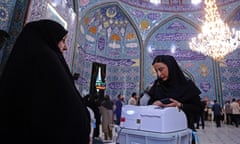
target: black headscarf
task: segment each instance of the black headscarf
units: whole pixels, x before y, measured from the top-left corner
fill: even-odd
[[[172,92],[170,91],[175,90],[177,93],[180,90],[182,90],[182,86],[187,84],[187,80],[177,63],[173,56],[165,55],[160,55],[156,57],[153,62],[152,65],[155,63],[161,62],[167,65],[168,69],[168,79],[166,81],[162,81],[159,77],[157,81],[160,87],[162,87],[163,90],[167,92]]]
[[[157,55],[153,61],[152,65],[160,62],[166,64],[168,68],[168,78],[165,82],[159,78],[155,81],[152,87],[149,92],[150,97],[149,104],[152,104],[154,101],[159,100],[165,98],[172,98],[177,100],[184,104],[184,111],[187,113],[194,112],[198,111],[198,107],[200,104],[200,98],[199,96],[201,92],[200,91],[195,85],[192,80],[186,78],[183,73],[176,61],[174,57],[169,55]]]
[[[25,26],[17,39],[6,65],[0,80],[0,110],[1,116],[0,131],[4,133],[3,137],[6,138],[9,143],[15,143],[15,141],[29,144],[44,143],[73,144],[88,144],[89,142],[90,124],[89,113],[79,93],[74,84],[73,78],[64,58],[63,55],[58,47],[58,43],[68,32],[57,22],[50,20],[38,20],[40,21],[30,22]]]

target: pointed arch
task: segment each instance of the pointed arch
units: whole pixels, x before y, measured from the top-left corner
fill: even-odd
[[[133,28],[136,33],[137,38],[139,42],[140,47],[140,51],[142,46],[143,46],[143,43],[140,32],[139,31],[135,22],[134,21],[123,6],[122,6],[120,2],[116,1],[114,2],[103,2],[99,4],[94,5],[90,7],[86,10],[85,11],[83,14],[83,17],[80,18],[83,18],[79,21],[82,21],[86,15],[90,12],[94,10],[96,10],[103,7],[108,6],[112,6],[110,5],[114,6],[114,5],[118,7],[121,11],[122,10],[123,13],[127,18],[130,24],[130,26],[131,24]]]
[[[115,79],[121,78],[123,88],[126,93],[130,93],[132,89],[136,89],[138,92],[141,86],[131,81],[135,78],[139,79],[138,82],[141,78],[141,70],[142,64],[141,51],[143,43],[142,40],[141,35],[134,20],[128,13],[126,8],[122,6],[118,1],[111,2],[97,3],[93,6],[89,7],[82,15],[81,19],[79,19],[77,36],[79,41],[79,47],[83,47],[77,50],[81,51],[80,55],[83,56],[89,62],[96,62],[108,65],[107,68],[107,72],[117,70],[117,73],[120,73],[119,67],[115,66],[123,66],[124,73],[130,73],[134,78],[128,78],[131,75],[118,76],[114,77],[116,73],[107,73],[108,84],[114,85]],[[106,93],[114,93],[120,91],[114,88],[106,90]],[[92,39],[86,36],[93,36],[93,41],[88,41],[91,40]],[[129,72],[124,69],[132,69]],[[100,40],[102,45],[98,46]],[[134,75],[131,71],[136,72]],[[124,25],[122,21],[127,23]],[[106,22],[104,18],[103,20],[102,17],[106,18]],[[126,87],[132,87],[130,88],[124,88]]]
[[[150,31],[146,38],[144,45],[145,46],[155,31],[159,29],[160,27],[164,25],[168,22],[175,19],[180,19],[180,20],[185,22],[193,27],[197,30],[199,31],[201,30],[200,26],[197,25],[188,19],[180,15],[176,15],[178,14],[174,15],[170,17],[167,18],[161,22],[155,27]]]
[[[239,16],[240,18],[240,6],[237,6],[239,7],[235,8],[225,20],[225,22],[229,24],[231,26],[238,26],[238,28],[240,23],[239,19],[234,21],[235,16]],[[236,22],[238,23],[235,23]]]
[[[200,31],[200,26],[197,25],[190,20],[182,16],[176,14],[176,15],[171,16],[165,19],[161,22],[155,27],[152,29],[151,30],[147,36],[146,35],[146,39],[144,43],[144,48],[146,49],[142,50],[145,52],[143,57],[144,61],[143,67],[148,67],[148,63],[145,63],[149,61],[150,60],[146,58],[150,56],[148,56],[148,52],[147,54],[146,52],[151,51],[151,47],[149,51],[148,49],[150,44],[151,45],[153,42],[153,45],[157,43],[157,45],[154,45],[158,47],[159,45],[161,48],[161,44],[159,42],[153,41],[152,42],[152,38],[154,38],[154,34],[159,31],[165,25],[171,21],[176,20],[186,23],[188,25],[192,26],[192,29],[198,29],[196,30]],[[147,78],[146,82],[148,82],[147,80],[151,81],[150,79],[151,77],[152,76],[146,73],[144,73],[148,71],[145,69],[143,70],[144,76],[142,76]],[[190,76],[191,80],[193,78],[192,76],[185,72],[188,75],[186,76]],[[153,53],[152,56],[154,55]]]

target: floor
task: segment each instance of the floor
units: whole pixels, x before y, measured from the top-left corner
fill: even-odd
[[[237,128],[233,125],[231,125],[221,124],[221,127],[219,128],[217,128],[214,122],[209,121],[205,121],[205,129],[202,129],[200,126],[200,129],[197,129],[197,133],[196,131],[199,141],[199,143],[197,144],[240,144],[240,127]],[[110,141],[106,141],[103,143],[108,144],[115,144],[115,142]]]
[[[206,125],[205,129],[199,129],[197,130],[197,134],[199,138],[200,144],[240,144],[240,127],[236,128],[236,126],[232,125],[221,124],[221,127],[219,128],[217,128],[214,122],[206,121]]]

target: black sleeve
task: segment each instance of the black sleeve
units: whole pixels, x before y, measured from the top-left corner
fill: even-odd
[[[200,91],[192,81],[189,81],[188,87],[185,91],[182,98],[179,100],[183,105],[183,109],[182,107],[183,111],[187,114],[191,114],[198,113],[201,111],[201,105],[200,96],[199,96],[201,92]]]
[[[150,98],[148,102],[148,105],[150,105],[155,101],[159,99],[157,93],[158,95],[158,91],[159,87],[157,85],[157,80],[156,80],[151,88],[148,92],[147,94],[151,97]]]

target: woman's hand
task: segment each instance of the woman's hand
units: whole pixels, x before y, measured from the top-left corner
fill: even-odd
[[[181,103],[178,101],[174,99],[170,98],[169,100],[172,102],[168,104],[163,104],[160,100],[154,101],[153,104],[154,105],[162,107],[178,107],[178,108],[182,107],[182,103]]]
[[[161,107],[165,107],[165,104],[164,104],[159,100],[155,101],[154,101],[152,105],[160,106]]]
[[[174,99],[170,98],[171,103],[166,105],[166,107],[179,107],[179,109],[182,105],[183,104],[178,101]]]

